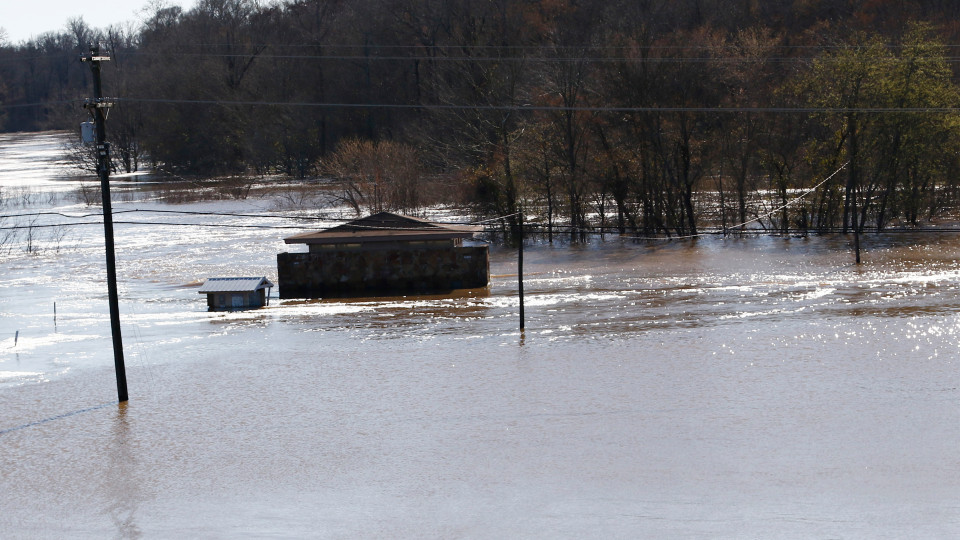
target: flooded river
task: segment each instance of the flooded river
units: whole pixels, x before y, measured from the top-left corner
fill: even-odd
[[[956,538],[960,531],[960,235],[871,235],[864,239],[864,264],[856,268],[847,238],[723,238],[637,243],[609,238],[580,246],[529,244],[524,261],[526,332],[519,333],[516,253],[493,247],[490,288],[449,297],[416,297],[347,301],[273,301],[263,310],[210,314],[195,285],[210,276],[276,275],[276,253],[287,249],[282,238],[313,227],[268,197],[173,205],[138,196],[115,201],[120,302],[130,401],[117,405],[98,208],[81,203],[56,160],[59,134],[0,136],[0,240],[0,380],[0,538]]]

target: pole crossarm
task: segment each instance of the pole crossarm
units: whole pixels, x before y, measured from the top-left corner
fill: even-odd
[[[88,99],[85,100],[83,107],[86,109],[111,108],[115,105],[115,101],[112,101],[111,98],[103,98],[96,100]]]
[[[89,54],[85,54],[80,57],[81,62],[96,62],[109,61],[112,59],[108,56],[100,55],[99,46],[95,45],[91,45],[91,50]]]

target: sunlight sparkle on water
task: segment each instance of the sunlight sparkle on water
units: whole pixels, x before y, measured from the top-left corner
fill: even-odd
[[[141,530],[144,536],[594,538],[950,538],[960,536],[960,374],[954,361],[960,354],[960,240],[953,236],[864,236],[865,265],[853,267],[848,242],[838,237],[725,239],[640,243],[612,239],[574,246],[533,242],[524,251],[526,331],[519,332],[516,251],[492,246],[490,288],[448,296],[296,301],[272,298],[269,308],[243,312],[209,312],[196,286],[209,276],[276,276],[276,256],[293,230],[269,228],[300,212],[266,199],[165,204],[149,193],[132,189],[116,202],[120,307],[131,401],[117,407],[100,227],[74,227],[63,237],[20,237],[0,254],[0,488],[4,497],[0,536],[104,538]],[[31,208],[96,214],[70,195],[78,184],[62,179],[56,154],[62,135],[0,137],[0,188]],[[135,213],[135,209],[246,213],[257,217]],[[206,227],[248,223],[265,228]]]

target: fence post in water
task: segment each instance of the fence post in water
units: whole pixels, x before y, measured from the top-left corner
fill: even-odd
[[[524,239],[523,214],[521,210],[518,217],[519,243],[518,258],[518,271],[519,303],[519,317],[520,321],[519,326],[522,333],[525,328],[523,276],[523,261]]]

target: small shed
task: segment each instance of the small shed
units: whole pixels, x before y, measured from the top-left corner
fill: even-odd
[[[268,305],[269,299],[269,291],[274,285],[265,277],[216,277],[207,279],[197,292],[207,295],[208,310],[250,309]]]

